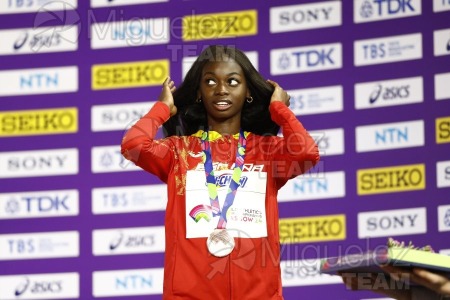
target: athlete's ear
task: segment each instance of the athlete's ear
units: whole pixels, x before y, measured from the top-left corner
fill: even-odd
[[[248,89],[247,87],[246,98],[250,98],[251,97],[251,93],[249,89],[249,87]]]

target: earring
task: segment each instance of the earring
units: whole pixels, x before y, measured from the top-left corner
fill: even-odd
[[[247,98],[246,99],[247,104],[248,103],[252,103],[253,102],[253,98],[251,96]]]
[[[200,97],[196,99],[195,102],[199,104],[200,102],[201,104],[202,100]]]

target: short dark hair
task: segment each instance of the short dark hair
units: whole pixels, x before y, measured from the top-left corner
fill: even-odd
[[[203,69],[208,62],[217,61],[225,61],[230,58],[240,65],[246,79],[247,85],[254,102],[244,104],[241,116],[241,129],[260,135],[275,135],[279,132],[279,127],[276,123],[272,121],[268,107],[274,89],[261,75],[255,68],[245,54],[241,51],[231,46],[211,45],[203,50],[187,73],[183,82],[176,90],[173,95],[174,99],[174,103],[177,108],[177,113],[166,122],[163,125],[165,136],[180,135],[190,135],[201,129],[208,130],[207,118],[206,111],[202,103],[197,103],[196,100]]]

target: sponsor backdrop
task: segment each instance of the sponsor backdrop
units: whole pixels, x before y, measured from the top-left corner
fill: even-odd
[[[165,184],[123,160],[119,147],[124,130],[148,110],[157,99],[162,81],[169,75],[179,84],[195,58],[206,45],[218,43],[235,46],[245,51],[262,75],[279,82],[291,95],[291,108],[316,139],[322,155],[321,163],[310,173],[291,180],[279,193],[282,278],[287,299],[363,299],[376,298],[371,292],[347,292],[339,277],[318,274],[318,259],[327,256],[361,252],[385,243],[389,236],[421,246],[428,244],[448,256],[450,249],[450,0],[442,0],[254,1],[242,1],[232,6],[226,1],[186,0],[93,0],[89,1],[1,0],[0,8],[0,299],[89,299],[94,298],[161,299],[163,275]]]

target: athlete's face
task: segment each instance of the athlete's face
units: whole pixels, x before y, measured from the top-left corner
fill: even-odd
[[[198,95],[202,100],[208,116],[208,122],[210,126],[214,126],[214,124],[227,122],[232,123],[236,122],[240,125],[241,112],[246,98],[250,96],[245,77],[242,69],[238,63],[232,59],[228,59],[225,61],[209,62],[203,68],[200,86]]]

